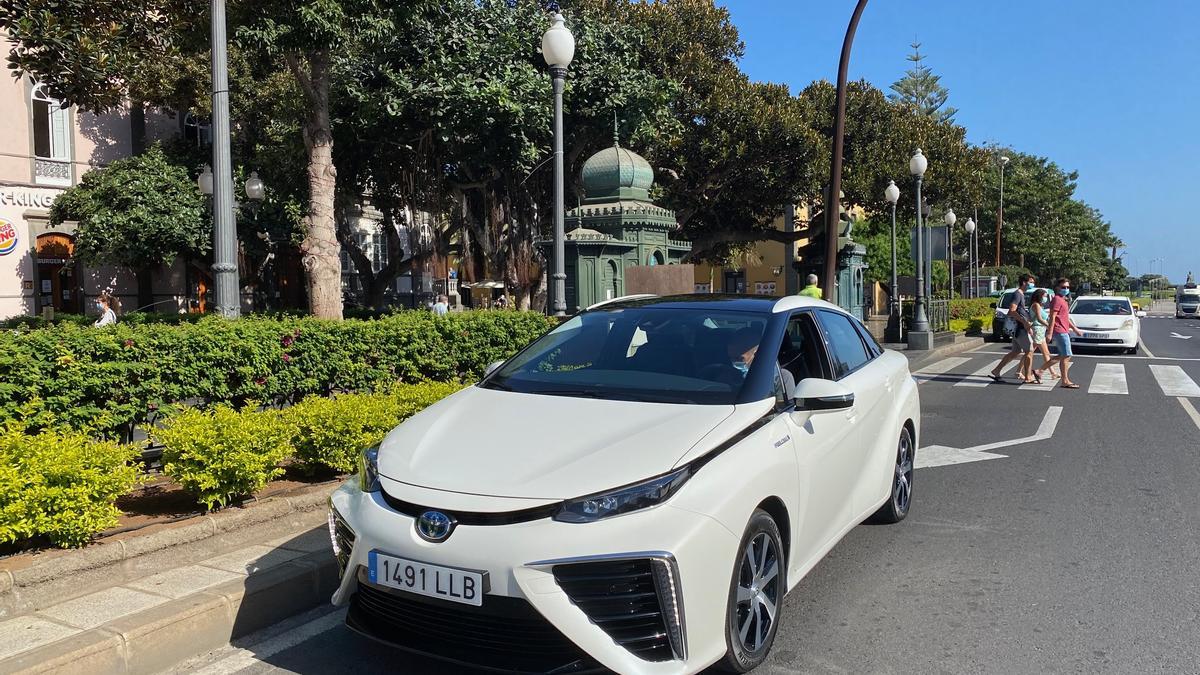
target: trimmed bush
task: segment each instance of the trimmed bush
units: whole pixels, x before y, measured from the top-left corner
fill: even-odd
[[[77,547],[86,544],[95,534],[116,525],[120,511],[115,507],[116,499],[130,490],[140,481],[140,471],[133,463],[139,454],[138,448],[109,441],[96,441],[79,432],[47,430],[31,435],[24,433],[24,423],[11,419],[0,432],[0,541],[9,542],[42,536],[58,547]]]
[[[309,397],[284,412],[297,432],[293,440],[295,461],[307,472],[312,474],[323,468],[346,474],[355,470],[358,456],[363,449],[379,443],[390,430],[409,417],[462,387],[458,384],[424,383],[398,386],[386,393],[368,394],[346,394],[331,398]]]
[[[207,410],[188,408],[175,412],[159,427],[152,430],[153,438],[163,445],[163,471],[209,509],[226,505],[235,498],[252,494],[283,473],[281,465],[290,453],[295,430],[281,411],[271,410],[259,412],[249,407],[240,411],[222,404]]]
[[[26,420],[30,431],[58,422],[77,429],[92,427],[109,436],[127,435],[132,425],[141,424],[150,411],[173,404],[227,404],[239,409],[252,400],[274,405],[294,404],[307,396],[378,390],[402,382],[476,380],[489,362],[509,356],[554,325],[553,319],[531,312],[491,311],[454,313],[440,318],[428,312],[401,312],[370,320],[325,321],[307,317],[250,317],[232,321],[210,316],[192,324],[120,324],[103,330],[66,323],[46,328],[0,332],[0,419],[16,417],[17,410],[33,406]]]

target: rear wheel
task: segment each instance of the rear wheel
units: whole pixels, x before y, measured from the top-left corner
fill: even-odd
[[[777,632],[787,586],[785,557],[778,528],[772,517],[764,511],[756,510],[749,523],[743,536],[733,574],[727,606],[727,652],[721,667],[725,672],[745,673],[755,669],[764,662],[770,651]]]
[[[906,517],[911,504],[913,485],[914,465],[916,448],[914,446],[912,434],[908,428],[904,426],[900,435],[893,472],[891,494],[887,502],[877,510],[870,520],[874,522],[888,524],[898,523]]]

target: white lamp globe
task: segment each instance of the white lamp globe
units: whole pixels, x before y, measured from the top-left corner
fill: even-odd
[[[208,195],[212,195],[214,187],[214,176],[210,166],[206,164],[203,169],[197,180],[198,186],[202,193]]]
[[[885,190],[885,197],[887,201],[893,205],[897,203],[900,195],[900,191],[893,181],[889,181],[889,184]]]
[[[572,33],[565,25],[565,19],[561,13],[556,13],[552,21],[552,25],[544,34],[542,38],[542,54],[547,64],[551,67],[556,67],[567,68],[573,59],[575,48],[575,40]]]
[[[256,201],[262,201],[265,197],[265,187],[263,182],[258,176],[256,171],[252,171],[249,177],[245,182],[244,187],[247,198]]]
[[[957,219],[955,214],[952,209],[948,209],[944,216],[944,221],[947,226],[953,226],[956,222]]]
[[[976,228],[976,225],[972,218],[968,218],[964,226],[967,233],[969,234],[974,232]]]
[[[926,171],[928,164],[927,160],[920,149],[918,148],[910,160],[909,167],[911,174],[916,177],[922,177]]]

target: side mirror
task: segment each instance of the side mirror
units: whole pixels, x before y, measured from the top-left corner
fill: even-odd
[[[989,307],[992,309],[996,309],[997,307],[997,303],[993,302],[994,303],[990,303]]]
[[[1144,318],[1147,316],[1147,312],[1145,311],[1140,310],[1136,312],[1136,316],[1139,318]]]
[[[806,378],[796,385],[794,399],[797,411],[804,412],[818,413],[849,409],[854,405],[854,393],[841,384],[830,380],[811,378]]]
[[[498,360],[489,364],[485,369],[483,376],[485,378],[501,367],[505,362],[504,360]]]

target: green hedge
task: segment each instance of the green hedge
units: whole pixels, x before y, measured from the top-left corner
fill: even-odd
[[[144,421],[148,412],[175,403],[206,405],[224,403],[239,409],[251,400],[277,405],[297,402],[309,395],[327,396],[339,392],[370,391],[402,382],[471,380],[480,377],[488,362],[507,357],[552,326],[552,319],[530,312],[489,311],[456,313],[440,318],[426,312],[401,312],[370,320],[327,321],[310,318],[258,317],[229,321],[214,317],[177,325],[124,323],[101,329],[64,324],[46,328],[0,332],[0,419],[17,417],[17,411],[28,408],[28,430],[44,429],[56,422],[74,428],[94,428],[112,437]]]
[[[210,509],[229,504],[232,500],[254,493],[283,473],[285,461],[289,459],[309,475],[325,469],[347,474],[355,469],[360,451],[380,442],[393,427],[417,412],[461,388],[462,384],[430,383],[399,385],[384,393],[339,395],[331,398],[311,397],[284,411],[247,407],[237,411],[223,404],[208,409],[188,408],[177,410],[152,432],[156,441],[163,444],[163,471]]]
[[[140,472],[133,463],[139,455],[138,448],[109,441],[96,441],[79,432],[46,430],[33,435],[25,433],[23,423],[11,419],[0,432],[0,542],[12,542],[42,536],[56,546],[74,547],[83,545],[95,534],[116,524],[119,514],[114,501],[134,487],[140,480]]]

